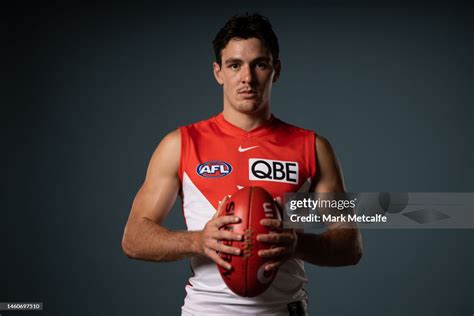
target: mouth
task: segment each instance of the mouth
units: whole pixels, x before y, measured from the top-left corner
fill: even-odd
[[[243,97],[246,98],[254,98],[257,94],[255,90],[242,90],[238,91],[238,94]]]

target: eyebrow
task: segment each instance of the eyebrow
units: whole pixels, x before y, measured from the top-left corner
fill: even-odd
[[[226,64],[241,63],[242,61],[241,59],[233,58],[226,60],[225,63]]]
[[[226,59],[225,64],[227,64],[242,63],[243,61],[241,59],[235,58],[231,58],[227,60]],[[255,59],[250,62],[252,63],[264,61],[270,63],[270,58],[261,56],[263,57],[258,57]]]

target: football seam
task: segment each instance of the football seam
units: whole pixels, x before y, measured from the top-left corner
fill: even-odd
[[[253,224],[252,219],[252,215],[253,199],[252,201],[254,191],[254,187],[251,187],[250,193],[249,196],[249,211],[248,218],[247,229],[251,228]],[[249,296],[249,291],[248,287],[249,281],[248,283],[249,275],[248,267],[250,259],[252,255],[251,251],[250,250],[250,255],[245,261],[245,296]],[[250,233],[250,242],[252,242],[252,236]]]

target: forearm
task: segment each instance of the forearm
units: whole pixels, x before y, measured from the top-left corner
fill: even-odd
[[[150,261],[163,262],[180,260],[198,254],[200,250],[198,242],[198,235],[200,232],[174,231],[170,231],[147,218],[142,218],[125,229],[122,247],[126,255],[132,258]]]
[[[356,264],[360,259],[362,255],[362,249],[360,233],[357,229],[332,229],[320,234],[297,233],[297,246],[295,256],[309,263],[321,266],[343,266]]]

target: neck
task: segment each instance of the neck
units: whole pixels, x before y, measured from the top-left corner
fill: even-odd
[[[249,113],[245,113],[239,112],[229,107],[225,107],[222,113],[225,120],[234,125],[246,131],[249,131],[258,127],[264,124],[269,121],[271,117],[271,113],[269,107],[265,107],[257,112]]]

